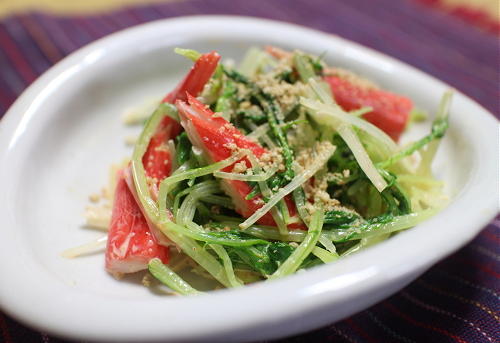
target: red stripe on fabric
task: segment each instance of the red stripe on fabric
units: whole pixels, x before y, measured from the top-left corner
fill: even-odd
[[[138,9],[134,7],[130,7],[132,8],[128,8],[126,11],[133,19],[139,23],[146,21],[141,18],[141,17],[137,12]]]
[[[451,333],[446,330],[436,327],[430,325],[425,323],[420,322],[410,317],[398,310],[395,306],[392,305],[387,301],[382,304],[394,313],[406,320],[408,322],[416,326],[422,327],[428,329],[438,332],[446,336],[450,337],[459,342],[464,343],[468,343],[465,341],[461,338]]]
[[[350,326],[366,340],[366,341],[371,342],[377,342],[362,329],[350,318],[348,319],[346,319],[345,322]]]
[[[12,63],[14,67],[19,74],[28,85],[35,80],[38,76],[26,60],[14,41],[11,38],[2,26],[0,26],[0,47],[2,47],[5,53]]]
[[[117,13],[117,15],[108,15],[106,16],[106,20],[118,28],[121,29],[136,25],[140,23],[140,22],[126,11],[122,9],[122,10]]]
[[[54,64],[63,58],[63,54],[52,42],[48,37],[44,29],[34,20],[29,16],[20,16],[19,18],[20,22],[26,30],[36,43],[40,49],[50,62]]]
[[[445,3],[443,0],[416,0],[423,4],[448,13],[468,23],[468,24],[476,26],[484,30],[500,35],[500,22],[492,15],[488,12],[474,7],[472,4],[468,5],[454,5]]]
[[[6,111],[14,101],[15,99],[15,95],[10,96],[6,93],[13,94],[11,90],[7,88],[3,89],[0,89],[0,105],[1,103],[4,107]],[[0,119],[1,119],[4,113],[0,112]]]
[[[369,310],[364,311],[376,325],[377,325],[386,333],[400,341],[407,343],[416,343],[415,341],[407,337],[403,336],[399,334],[394,330],[389,327],[382,322],[382,319],[377,318],[377,316]]]
[[[489,337],[487,333],[483,331],[480,327],[476,325],[471,321],[461,317],[456,314],[434,305],[432,305],[411,295],[408,291],[403,291],[399,294],[403,297],[414,304],[423,308],[427,310],[430,310],[441,315],[445,315],[454,319],[465,323],[475,330],[480,334],[491,342],[494,341]]]
[[[331,328],[335,333],[336,335],[340,336],[345,339],[349,342],[353,343],[357,343],[355,341],[346,334],[336,327],[334,326],[331,327]],[[334,337],[334,335],[329,335],[328,338],[332,340],[333,343],[334,341],[334,339],[338,337]]]
[[[96,28],[92,25],[88,25],[90,24],[83,18],[79,17],[74,19],[79,24],[83,31],[84,29],[94,40],[103,36],[103,33],[95,29]]]
[[[3,314],[0,311],[0,330],[2,334],[3,340],[1,341],[5,343],[9,343],[13,342],[11,337],[10,334],[7,323]]]
[[[489,257],[490,258],[494,261],[496,262],[500,262],[500,254],[498,254],[494,251],[488,249],[489,247],[484,246],[480,244],[475,244],[473,243],[468,245],[468,248],[470,248],[480,253],[485,256]]]
[[[474,261],[464,258],[458,255],[455,255],[451,257],[451,258],[463,263],[464,264],[469,265],[478,269],[496,278],[500,278],[500,274],[493,270],[488,266],[479,263],[475,263]]]
[[[496,235],[492,233],[487,230],[486,230],[484,231],[483,231],[482,235],[487,236],[487,238],[488,238],[496,242],[496,243],[500,243],[500,236]]]
[[[117,26],[100,16],[99,17],[95,16],[96,17],[83,17],[79,19],[88,27],[92,27],[96,26],[96,25],[100,27],[100,29],[96,31],[101,32],[102,30],[102,35],[113,33],[119,29]]]
[[[53,25],[54,29],[56,32],[60,32],[60,37],[64,39],[65,42],[70,43],[68,46],[70,47],[70,52],[71,52],[81,47],[81,44],[77,41],[73,32],[69,32],[69,31],[65,26],[66,18],[65,18],[59,17],[61,18],[55,18],[55,20],[52,20],[51,24]]]
[[[116,21],[112,20],[111,20],[106,16],[100,16],[102,17],[94,18],[94,20],[98,20],[102,25],[105,25],[109,27],[111,31],[111,32],[115,32],[121,29],[122,27]]]
[[[486,313],[492,316],[496,320],[500,322],[500,317],[496,313],[496,312],[492,310],[478,301],[473,300],[477,298],[465,298],[458,294],[443,290],[430,284],[426,282],[421,278],[415,281],[415,285],[420,285],[428,290],[448,297],[452,297],[456,299],[465,304],[470,304],[480,309]]]
[[[496,293],[496,291],[492,289],[485,287],[484,285],[476,284],[465,278],[462,278],[456,275],[453,275],[447,272],[447,268],[443,268],[443,267],[439,265],[434,268],[433,272],[446,277],[452,279],[470,287],[480,290],[498,299],[500,299],[500,295]]]
[[[51,40],[65,56],[78,48],[78,46],[74,45],[72,41],[68,40],[66,33],[64,28],[61,28],[58,24],[60,17],[45,15],[37,15],[32,18],[37,21],[44,29],[48,36]]]

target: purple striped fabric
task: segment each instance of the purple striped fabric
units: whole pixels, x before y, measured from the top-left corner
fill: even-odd
[[[31,13],[9,17],[0,21],[0,117],[22,91],[46,69],[74,50],[98,38],[127,27],[156,19],[195,14],[238,14],[276,19],[301,24],[332,33],[371,47],[400,59],[439,78],[472,97],[499,117],[499,74],[498,37],[473,27],[443,12],[435,11],[412,0],[272,0],[186,0],[177,2],[127,8],[101,15],[60,17],[39,13]],[[467,246],[434,267],[399,293],[372,307],[343,321],[315,331],[286,339],[291,342],[500,342],[500,251],[500,216],[484,229],[478,237]],[[0,312],[0,342],[61,342],[61,340],[27,328]]]

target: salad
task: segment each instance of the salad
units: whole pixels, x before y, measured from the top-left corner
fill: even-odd
[[[432,176],[431,165],[440,141],[447,129],[451,92],[445,93],[428,135],[401,147],[396,143],[407,126],[426,117],[407,97],[389,92],[350,71],[326,65],[322,58],[299,51],[289,52],[275,47],[251,48],[240,64],[222,63],[218,52],[200,53],[193,50],[175,49],[176,53],[192,60],[194,64],[183,80],[145,116],[135,114],[129,121],[143,123],[142,132],[135,142],[131,159],[112,171],[112,184],[107,194],[110,203],[103,207],[95,206],[88,214],[88,224],[107,229],[105,255],[105,270],[116,276],[148,269],[152,276],[178,294],[188,295],[200,293],[186,273],[196,274],[211,281],[214,288],[237,287],[261,280],[273,280],[322,264],[331,263],[382,241],[435,215],[446,203],[442,183]],[[82,253],[87,248],[79,247],[72,255]]]

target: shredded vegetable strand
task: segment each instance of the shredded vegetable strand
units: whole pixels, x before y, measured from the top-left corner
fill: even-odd
[[[111,208],[104,208],[100,206],[88,206],[85,210],[85,217],[86,221],[85,225],[90,227],[104,231],[108,231],[111,217]]]
[[[176,208],[175,197],[174,199],[174,203],[172,204],[168,196],[166,196],[176,188],[176,184],[171,184],[162,191],[158,193],[158,204],[160,220],[166,220],[168,211],[167,209],[171,209],[174,211]],[[171,176],[173,176],[184,172],[190,169],[191,161],[186,161],[173,172]]]
[[[311,253],[317,257],[324,263],[329,263],[334,261],[338,259],[340,257],[336,254],[334,254],[324,249],[317,246],[315,246],[312,251]]]
[[[406,148],[400,151],[386,160],[377,164],[381,168],[386,168],[404,158],[423,148],[425,146],[433,150],[432,155],[427,156],[424,164],[427,163],[427,159],[431,158],[432,159],[437,149],[437,145],[430,146],[431,143],[436,142],[442,138],[448,128],[448,117],[446,116],[443,118],[436,118],[432,125],[432,129],[430,134],[426,136],[415,142]],[[423,153],[429,153],[428,150]]]
[[[305,236],[305,232],[301,230],[291,230],[285,235],[280,234],[274,227],[268,227],[253,225],[242,231],[251,235],[255,237],[259,237],[264,239],[275,240],[287,241],[292,242],[301,242]],[[239,228],[238,222],[234,223],[222,223],[230,227]]]
[[[191,60],[194,62],[195,62],[199,59],[201,55],[198,51],[190,49],[174,48],[174,52]]]
[[[224,247],[221,246],[216,244],[211,244],[208,246],[214,250],[221,260],[222,260],[227,277],[230,283],[231,287],[239,287],[243,286],[243,283],[236,276],[233,267],[232,262],[227,252]]]
[[[387,187],[387,183],[384,179],[379,173],[362,145],[353,129],[349,125],[341,124],[335,128],[339,134],[349,147],[356,159],[360,167],[368,178],[377,189],[380,193]]]
[[[301,79],[304,83],[308,81],[311,78],[315,77],[315,73],[313,68],[307,57],[304,54],[296,52],[293,56],[293,62],[296,68]]]
[[[440,139],[432,142],[428,145],[426,150],[421,153],[422,158],[419,166],[417,170],[417,174],[421,175],[432,176],[431,165],[440,143]],[[448,117],[452,98],[453,94],[453,90],[447,90],[444,94],[441,100],[436,120],[444,120]]]
[[[261,137],[267,133],[270,129],[269,124],[266,123],[259,126],[256,126],[256,125],[252,123],[251,128],[252,129],[251,133],[248,134],[247,137],[253,139],[257,139]]]
[[[288,232],[287,225],[284,220],[281,212],[276,208],[272,208],[270,211],[272,216],[276,223],[279,231],[281,235],[286,235]],[[254,173],[260,174],[262,170],[256,157],[251,151],[247,151],[247,155],[252,166]],[[269,187],[265,181],[257,181],[262,194],[268,199],[272,197],[272,192]]]
[[[381,234],[381,235],[362,238],[359,243],[350,248],[346,251],[342,253],[341,257],[345,257],[357,252],[368,247],[383,241],[389,237],[389,234]]]
[[[185,190],[184,191],[187,195],[183,202],[181,206],[175,215],[176,221],[179,225],[183,225],[188,222],[192,221],[196,208],[196,203],[199,198],[207,194],[212,194],[220,191],[219,186],[216,181],[204,181],[192,187],[191,186],[189,191]]]
[[[227,197],[210,194],[211,195],[204,195],[199,198],[200,201],[205,202],[210,204],[222,206],[229,209],[234,209],[234,205],[231,199]]]
[[[439,207],[433,208],[405,215],[394,217],[391,222],[387,223],[372,225],[363,225],[356,227],[346,229],[324,230],[321,235],[321,241],[344,242],[350,240],[355,240],[378,235],[400,231],[414,226],[421,222],[426,220],[440,211]],[[260,225],[253,225],[242,231],[256,237],[272,240],[279,240],[295,242],[300,242],[305,238],[305,233],[300,230],[289,231],[288,235],[282,236],[272,227],[267,227]],[[239,227],[237,222],[232,223],[224,221],[223,225],[235,228]]]
[[[416,175],[408,174],[399,174],[397,177],[399,183],[403,183],[414,184],[421,186],[419,187],[435,188],[439,188],[443,187],[444,183],[443,182],[430,177]]]
[[[183,180],[190,179],[214,173],[214,172],[224,168],[233,164],[243,157],[244,157],[244,154],[238,153],[226,159],[212,164],[207,166],[186,171],[169,177],[163,180],[160,186],[160,193],[162,185],[164,188]]]
[[[209,244],[209,247],[215,251],[215,252],[223,262],[224,270],[229,283],[231,287],[239,287],[244,285],[236,276],[233,267],[232,262],[227,252],[223,246],[216,244]],[[204,231],[202,228],[193,222],[188,222],[187,225],[191,231],[200,233]]]
[[[327,85],[323,81],[319,82],[317,80],[313,79],[309,79],[305,81],[307,81],[313,91],[322,103],[329,105],[335,105],[335,102],[329,90]]]
[[[284,187],[280,189],[270,198],[266,204],[259,209],[251,216],[239,225],[243,229],[245,229],[252,225],[264,215],[279,201],[294,190],[299,187],[316,173],[328,160],[332,156],[335,149],[334,145],[328,144],[322,152],[318,154],[311,164],[299,174],[294,177],[291,182]]]
[[[320,235],[319,241],[329,252],[338,256],[336,251],[336,247],[335,246],[330,239],[326,238],[326,236],[322,235],[321,237]]]
[[[155,258],[149,261],[148,266],[150,273],[162,283],[170,288],[174,291],[179,293],[183,295],[198,295],[202,293],[195,289],[191,286],[166,265],[162,263],[161,259]]]
[[[254,76],[265,61],[271,57],[266,53],[260,49],[253,47],[248,50],[241,63],[239,67],[239,72],[248,77]]]
[[[276,272],[269,277],[269,280],[279,278],[294,273],[305,259],[313,250],[321,234],[324,217],[324,211],[317,209],[312,216],[311,221],[307,235],[301,243],[288,258],[276,271]]]
[[[68,258],[73,258],[93,253],[100,250],[105,248],[108,237],[107,236],[103,236],[92,241],[66,250],[61,253],[61,256]]]
[[[230,283],[227,277],[224,269],[218,261],[208,252],[195,241],[176,232],[172,228],[176,224],[170,221],[162,223],[159,227],[162,233],[166,235],[171,240],[187,255],[190,257],[209,273],[217,280],[227,287],[230,287]]]
[[[384,132],[376,126],[361,118],[343,111],[337,104],[322,103],[311,99],[301,98],[300,103],[306,108],[315,112],[321,112],[324,114],[319,117],[326,117],[327,115],[335,118],[341,121],[341,122],[349,124],[365,132],[376,139],[377,143],[381,145],[388,153],[393,153],[397,151],[397,146],[393,140]],[[310,84],[315,81],[310,80]]]
[[[368,106],[366,107],[362,107],[358,109],[347,112],[350,114],[348,115],[351,115],[359,117],[363,115],[372,111],[373,111],[373,108]]]
[[[216,181],[212,180],[213,181],[207,181],[201,182],[191,187],[185,189],[176,194],[174,201],[173,212],[175,217],[177,212],[181,198],[187,195],[194,195],[196,199],[200,197],[214,193],[220,192],[220,189]]]
[[[168,222],[168,229],[176,233],[189,237],[198,241],[206,242],[206,243],[223,245],[227,246],[240,247],[250,246],[258,244],[263,244],[267,243],[264,239],[249,238],[245,239],[234,237],[227,235],[219,234],[205,231],[199,228],[198,225],[192,222],[186,223],[186,225],[182,226],[172,222]]]
[[[333,230],[329,232],[330,239],[335,242],[344,242],[350,240],[355,240],[390,233],[398,231],[412,227],[423,221],[428,219],[440,211],[441,208],[438,207],[425,210],[422,211],[394,217],[390,222],[370,225],[368,224],[361,225],[358,227],[350,229],[343,229]]]
[[[169,140],[168,140],[167,144],[170,156],[172,157],[171,160],[171,170],[176,170],[178,169],[177,160],[175,157],[177,156],[175,144],[173,140],[171,139]]]
[[[262,182],[267,180],[276,173],[276,168],[272,168],[267,171],[267,172],[259,174],[252,175],[233,173],[217,171],[213,173],[214,176],[218,178],[222,178],[231,180],[250,181]]]
[[[293,196],[299,216],[304,223],[308,223],[309,218],[309,214],[306,209],[305,206],[305,195],[301,185],[293,191]]]
[[[247,124],[253,131],[251,132],[256,132],[256,135],[258,135],[258,137],[248,135],[248,137],[258,139],[256,138],[260,138],[270,149],[276,148],[277,146],[271,139],[267,133],[267,130],[263,132],[262,132],[260,128],[265,127],[269,128],[269,124],[264,124],[258,127],[257,125],[252,122],[248,121]]]
[[[231,165],[236,162],[244,156],[241,152],[232,156],[225,160],[220,161],[204,167],[188,170],[179,173],[175,173],[169,177],[165,178],[161,183],[159,189],[158,200],[160,211],[161,219],[163,220],[167,217],[166,213],[167,209],[166,207],[168,194],[173,186],[178,182],[183,181],[181,180],[191,179],[202,176],[207,175]]]
[[[159,214],[157,205],[151,197],[149,193],[149,188],[142,160],[143,156],[147,149],[151,138],[154,134],[159,124],[166,115],[170,112],[177,112],[176,108],[172,105],[168,104],[161,104],[150,117],[143,130],[135,147],[132,157],[131,166],[132,176],[138,197],[144,210],[150,218],[156,218]]]

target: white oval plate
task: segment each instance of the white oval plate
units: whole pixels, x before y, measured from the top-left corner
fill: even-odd
[[[104,271],[102,254],[71,260],[61,258],[60,252],[102,235],[82,227],[82,213],[89,195],[105,184],[109,165],[131,154],[122,141],[131,131],[123,127],[120,116],[124,108],[141,103],[145,97],[164,95],[187,70],[190,63],[171,51],[178,46],[204,51],[217,50],[224,56],[239,60],[247,48],[253,45],[271,44],[291,49],[298,48],[318,55],[327,50],[327,62],[353,70],[375,80],[383,86],[410,96],[421,107],[434,111],[447,85],[407,65],[374,51],[337,37],[298,26],[265,20],[240,17],[209,16],[176,18],[146,24],[114,34],[77,51],[53,67],[28,88],[10,109],[0,124],[0,238],[2,245],[0,252],[0,307],[11,315],[29,325],[61,336],[90,340],[164,341],[269,339],[306,331],[343,318],[369,306],[400,289],[436,262],[465,244],[490,220],[497,210],[495,193],[498,189],[497,122],[487,111],[461,93],[455,95],[451,112],[451,125],[435,165],[438,175],[446,181],[452,201],[448,208],[434,218],[377,246],[333,264],[323,266],[274,282],[264,282],[236,290],[225,290],[198,297],[168,297],[154,294],[138,282],[118,282]],[[422,128],[415,128],[411,134],[423,134]]]

